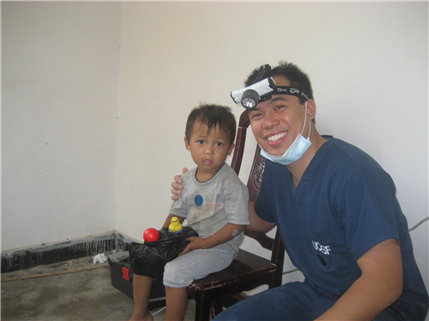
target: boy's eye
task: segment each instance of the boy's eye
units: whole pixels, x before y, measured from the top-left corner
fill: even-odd
[[[198,140],[197,143],[202,144],[204,143],[204,140]]]
[[[223,146],[224,144],[220,142],[217,142],[216,145],[219,146]]]

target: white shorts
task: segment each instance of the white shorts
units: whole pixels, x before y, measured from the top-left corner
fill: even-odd
[[[209,274],[220,271],[229,266],[235,257],[235,255],[227,250],[216,247],[215,248],[194,250],[176,258],[165,265],[164,271],[163,282],[165,286],[177,288],[180,287],[185,287],[191,284],[195,280],[203,278]]]

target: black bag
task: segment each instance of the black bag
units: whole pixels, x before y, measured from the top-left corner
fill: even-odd
[[[159,239],[157,241],[140,243],[132,242],[129,252],[131,271],[138,275],[142,275],[154,278],[158,278],[163,275],[164,267],[166,263],[176,258],[186,247],[191,242],[185,239],[194,236],[199,236],[197,232],[190,227],[185,226],[180,233],[170,233],[167,228],[164,228],[159,231],[160,235]]]

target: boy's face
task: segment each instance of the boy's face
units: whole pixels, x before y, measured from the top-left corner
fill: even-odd
[[[208,133],[208,128],[207,124],[203,123],[198,119],[195,123],[189,140],[185,137],[186,148],[191,151],[191,155],[195,163],[197,164],[199,173],[212,174],[213,176],[224,163],[228,155],[230,155],[234,147],[234,143],[230,145],[228,133],[223,132],[218,125],[212,129],[210,133]]]

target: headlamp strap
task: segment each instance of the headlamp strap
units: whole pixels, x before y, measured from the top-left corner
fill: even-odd
[[[260,68],[256,77],[253,83],[256,83],[260,81],[265,78],[266,73],[267,73],[271,70],[271,66],[268,64],[260,66]]]
[[[276,86],[276,90],[268,94],[261,97],[261,101],[268,100],[270,100],[272,95],[280,94],[297,96],[296,97],[305,99],[307,101],[309,98],[304,92],[296,88],[287,86]]]

